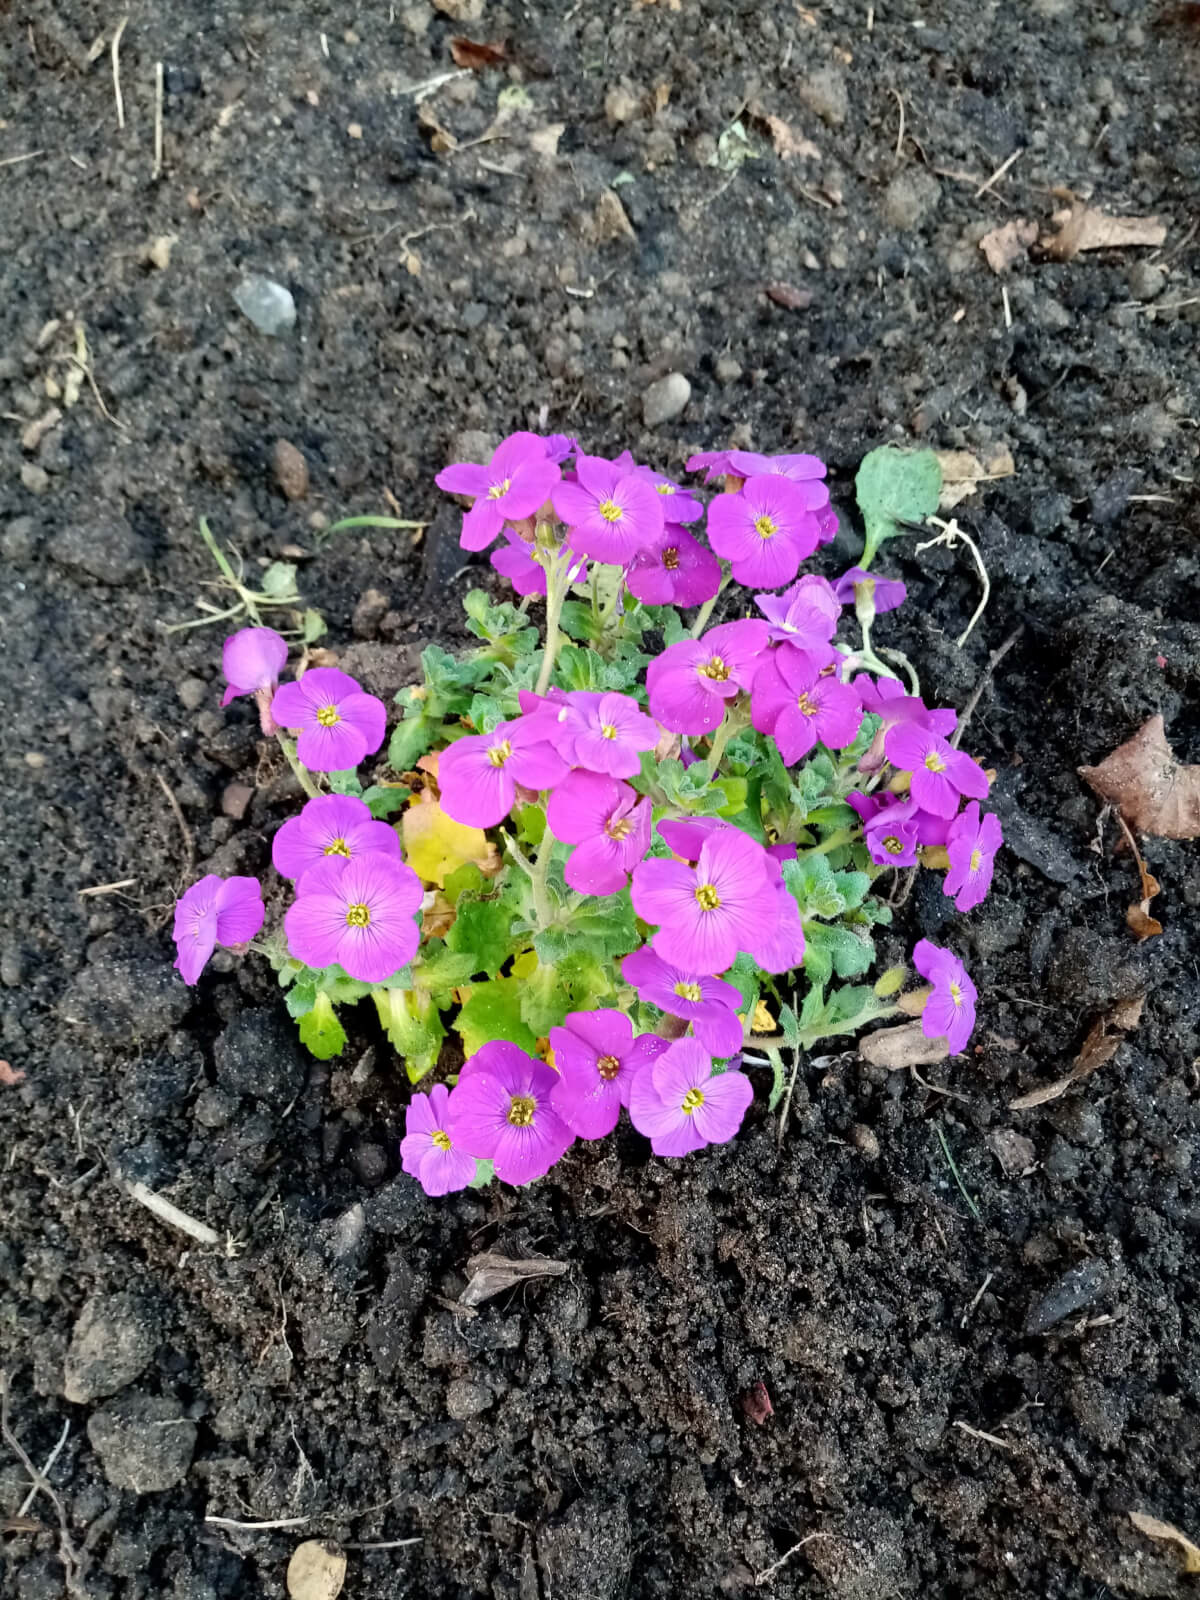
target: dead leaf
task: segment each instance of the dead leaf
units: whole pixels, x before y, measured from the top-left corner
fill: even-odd
[[[1052,219],[1060,229],[1056,234],[1043,236],[1039,244],[1054,260],[1069,261],[1080,252],[1104,248],[1159,247],[1166,241],[1167,229],[1157,218],[1111,217],[1089,206],[1086,202],[1076,199],[1069,212],[1056,212]]]
[[[764,125],[770,137],[776,154],[783,163],[794,159],[820,160],[820,151],[811,140],[796,134],[787,121],[776,115],[762,114],[757,117]]]
[[[1025,255],[1029,247],[1037,241],[1038,228],[1036,223],[1021,219],[1015,219],[989,231],[979,242],[979,247],[984,254],[990,269],[997,274],[1004,274],[1019,259]]]
[[[10,1534],[33,1533],[39,1533],[46,1530],[43,1523],[31,1518],[22,1516],[0,1519],[0,1533]]]
[[[935,452],[942,471],[942,487],[939,497],[939,511],[951,510],[963,500],[976,492],[980,484],[1014,475],[1016,468],[1011,452],[1004,446],[994,447],[986,463],[970,451],[956,450]]]
[[[872,1064],[881,1066],[889,1070],[901,1070],[916,1066],[933,1064],[949,1058],[948,1042],[944,1037],[926,1038],[919,1020],[872,1032],[859,1042],[859,1052],[862,1058]]]
[[[1161,892],[1159,883],[1148,870],[1132,833],[1118,811],[1117,817],[1135,860],[1139,875],[1142,897],[1141,901],[1128,907],[1126,914],[1127,924],[1140,942],[1163,932],[1162,924],[1150,914],[1150,902]]]
[[[0,1087],[15,1087],[25,1080],[25,1073],[23,1069],[15,1069],[6,1061],[0,1059]]]
[[[741,1408],[748,1420],[760,1427],[775,1413],[765,1381],[757,1380],[740,1398]]]
[[[531,133],[528,141],[531,149],[537,154],[548,160],[555,159],[559,141],[566,128],[566,123],[551,123]]]
[[[1161,714],[1150,718],[1137,733],[1095,767],[1081,767],[1076,770],[1101,797],[1115,805],[1134,832],[1162,838],[1185,839],[1200,837],[1200,765],[1181,765],[1167,742]]]
[[[157,235],[146,248],[146,260],[156,268],[164,271],[169,268],[172,248],[177,241],[177,236],[173,234]]]
[[[764,291],[770,300],[788,310],[805,310],[812,304],[813,294],[811,290],[801,288],[779,281],[773,281],[764,285]]]
[[[655,113],[665,110],[670,101],[671,87],[669,83],[664,82],[657,85],[654,91],[654,107]]]
[[[1036,1164],[1036,1150],[1032,1140],[1010,1128],[993,1129],[988,1135],[986,1142],[999,1162],[1005,1176],[1022,1176],[1031,1171]]]
[[[500,65],[508,59],[504,43],[486,43],[474,41],[464,36],[455,36],[450,39],[449,46],[452,58],[456,66],[476,72]]]
[[[1140,1021],[1146,996],[1142,994],[1127,1000],[1118,1002],[1091,1028],[1075,1061],[1066,1076],[1009,1102],[1010,1109],[1021,1110],[1030,1109],[1060,1098],[1073,1085],[1084,1080],[1112,1059],[1124,1041],[1124,1036],[1135,1028]]]
[[[423,102],[418,108],[417,116],[420,126],[429,134],[431,151],[438,154],[447,153],[457,148],[457,140],[451,132],[440,124],[436,114],[428,102]]]
[[[1200,1548],[1192,1540],[1171,1524],[1151,1515],[1140,1512],[1129,1512],[1130,1521],[1138,1531],[1154,1539],[1178,1545],[1183,1557],[1183,1570],[1185,1574],[1200,1574]]]
[[[468,1307],[476,1307],[492,1297],[527,1281],[542,1277],[560,1277],[568,1271],[567,1263],[540,1258],[509,1258],[496,1253],[487,1252],[471,1257],[467,1264],[468,1284],[459,1297],[459,1303]]]
[[[347,1561],[345,1553],[332,1541],[307,1540],[297,1546],[289,1562],[286,1577],[287,1591],[292,1600],[336,1600],[342,1589],[346,1577]]]

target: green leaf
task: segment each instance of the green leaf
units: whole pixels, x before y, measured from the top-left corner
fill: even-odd
[[[309,608],[304,611],[302,620],[303,642],[310,645],[325,636],[328,631],[325,621],[321,613],[315,609]]]
[[[401,773],[411,770],[418,759],[429,751],[436,735],[438,725],[425,717],[423,709],[411,709],[393,730],[388,747],[388,763],[393,771]]]
[[[516,813],[517,835],[517,842],[535,847],[540,845],[545,833],[546,825],[546,814],[542,806],[534,804],[522,808]]]
[[[479,1189],[489,1185],[495,1180],[494,1163],[490,1160],[477,1158],[475,1175],[466,1186],[471,1189]]]
[[[833,875],[833,880],[847,910],[854,910],[861,906],[871,886],[872,880],[868,873],[852,871],[835,871]]]
[[[327,538],[337,532],[359,528],[373,528],[403,530],[412,530],[421,529],[427,526],[426,522],[405,520],[381,515],[361,515],[342,519],[325,529],[320,537]]]
[[[327,1060],[341,1053],[346,1043],[346,1035],[335,1013],[329,995],[323,992],[317,992],[312,1008],[301,1017],[299,1023],[299,1039],[318,1060]]]
[[[372,994],[381,1023],[388,1038],[404,1062],[409,1081],[415,1083],[436,1065],[445,1031],[439,1011],[433,1003],[426,1003],[417,1015],[413,1008],[421,1005],[418,996],[400,990],[377,987]]]
[[[333,1005],[352,1004],[369,992],[371,986],[348,976],[340,966],[330,966],[321,973],[318,984],[319,991],[327,996]]]
[[[260,580],[260,593],[271,600],[283,602],[296,598],[296,566],[292,563],[284,561],[275,561],[266,568]]]
[[[845,910],[845,901],[825,854],[801,851],[797,858],[781,864],[785,883],[800,907],[802,917],[834,918]]]
[[[859,937],[848,928],[815,922],[805,926],[806,950],[803,966],[806,974],[812,982],[824,985],[834,973],[841,978],[856,976],[866,971],[874,959],[874,948],[872,943]]]
[[[285,995],[285,1002],[289,1015],[294,1019],[299,1019],[310,1011],[315,1003],[317,991],[317,975],[307,971],[305,976],[293,982]]]
[[[871,451],[863,460],[856,477],[856,495],[864,523],[866,540],[861,565],[868,567],[880,545],[887,539],[907,531],[897,524],[902,520],[920,523],[937,509],[942,486],[942,472],[935,453],[928,449],[908,451],[886,446]]]
[[[582,643],[588,643],[599,639],[605,628],[600,618],[596,616],[590,603],[576,600],[567,600],[563,605],[559,624],[569,638]]]
[[[485,641],[486,648],[479,653],[481,658],[511,665],[518,656],[530,654],[537,646],[537,629],[530,626],[526,615],[510,602],[493,603],[485,590],[476,589],[469,592],[463,602],[467,617],[468,630]]]
[[[362,793],[362,785],[358,777],[356,769],[348,769],[341,771],[328,773],[332,793],[359,797]]]
[[[788,1046],[793,1049],[798,1048],[800,1044],[800,1024],[795,1012],[791,1006],[785,1004],[780,1010],[778,1019],[780,1031],[783,1035]]]
[[[467,861],[446,876],[443,888],[444,897],[453,905],[467,892],[481,889],[485,881],[483,874],[475,862]]]
[[[413,987],[431,994],[448,997],[454,989],[469,982],[475,970],[475,953],[456,953],[440,940],[430,939],[424,945],[421,958],[413,970]]]
[[[569,1012],[595,1009],[609,998],[612,992],[611,965],[600,961],[588,952],[574,951],[555,965],[538,964],[533,971],[522,978],[521,1017],[538,1037],[546,1037],[552,1027],[561,1025]]]
[[[743,952],[739,954],[733,965],[723,976],[724,981],[731,983],[738,989],[742,999],[742,1011],[752,1007],[756,1004],[760,986],[760,977],[759,970],[752,957]]]
[[[411,791],[403,785],[373,785],[362,791],[361,797],[370,810],[374,820],[384,820],[406,807],[411,798]]]
[[[479,973],[494,977],[510,953],[513,945],[512,926],[514,910],[507,894],[493,892],[484,898],[472,892],[459,897],[456,919],[446,935],[446,947],[456,954],[472,956],[474,963],[469,976]]]
[[[453,1024],[460,1035],[466,1055],[471,1056],[490,1040],[506,1040],[531,1053],[536,1050],[536,1038],[521,1016],[521,981],[514,978],[502,978],[475,985]]]
[[[534,938],[534,947],[541,962],[551,966],[573,952],[590,954],[602,962],[628,953],[641,943],[629,893],[626,889],[619,894],[602,898],[589,897],[575,910],[563,926],[548,929]]]

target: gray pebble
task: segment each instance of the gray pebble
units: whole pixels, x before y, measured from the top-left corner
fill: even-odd
[[[305,499],[309,491],[310,477],[306,459],[299,449],[288,440],[281,438],[276,440],[272,448],[271,463],[274,480],[287,499],[294,502]]]
[[[647,427],[654,427],[680,416],[688,404],[691,394],[691,386],[689,381],[682,373],[672,372],[650,385],[643,396],[643,419]]]
[[[181,681],[177,690],[179,698],[186,710],[193,711],[199,710],[209,698],[209,686],[204,680],[194,677],[188,677]]]
[[[448,1415],[455,1421],[466,1420],[482,1413],[493,1403],[494,1397],[492,1390],[485,1384],[465,1377],[453,1381],[448,1387],[446,1405]]]
[[[913,231],[933,212],[940,198],[941,190],[937,179],[925,169],[914,167],[898,173],[889,183],[883,197],[882,208],[884,216],[891,226],[902,231]]]
[[[1161,293],[1166,283],[1166,274],[1162,267],[1151,262],[1139,261],[1130,268],[1127,277],[1129,292],[1135,300],[1143,303],[1152,301]]]
[[[830,126],[839,127],[845,123],[849,109],[849,96],[844,74],[834,66],[824,66],[802,78],[796,91],[802,104]]]
[[[278,282],[261,275],[253,274],[243,279],[233,291],[233,297],[239,308],[261,333],[272,338],[290,330],[296,323],[296,306],[291,292]]]
[[[31,558],[36,547],[36,526],[33,517],[22,516],[14,518],[6,524],[0,538],[0,554],[8,561],[15,563],[24,563]]]
[[[98,1456],[106,1479],[115,1487],[139,1494],[161,1492],[181,1482],[188,1472],[197,1441],[197,1424],[183,1417],[183,1409],[178,1401],[135,1392],[121,1397],[94,1413],[88,1421],[88,1437]]]
[[[1024,1330],[1027,1335],[1038,1335],[1044,1333],[1078,1311],[1090,1306],[1108,1283],[1108,1269],[1102,1261],[1092,1258],[1081,1263],[1061,1275],[1047,1291],[1033,1301],[1026,1318]]]
[[[237,1098],[218,1086],[208,1086],[198,1095],[193,1110],[196,1121],[206,1128],[214,1130],[226,1126],[236,1111],[238,1104]]]
[[[64,1398],[73,1403],[86,1403],[115,1394],[139,1377],[152,1358],[158,1341],[158,1318],[152,1306],[131,1293],[95,1295],[86,1304],[73,1330],[64,1365]]]
[[[20,474],[20,480],[23,487],[29,492],[35,495],[43,495],[50,487],[50,478],[44,468],[33,462],[25,461],[21,463]]]

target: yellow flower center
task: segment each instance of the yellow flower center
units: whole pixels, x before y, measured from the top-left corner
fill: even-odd
[[[661,495],[671,495],[675,493],[675,487],[668,483],[663,483],[656,485],[657,492]]]
[[[448,1152],[452,1147],[452,1143],[448,1135],[441,1128],[433,1131],[430,1136],[431,1140],[435,1147],[444,1152]]]
[[[961,988],[957,981],[951,980],[949,984],[949,989],[952,1000],[956,1008],[961,1007],[963,1003],[963,996]]]
[[[600,1057],[597,1063],[597,1070],[601,1078],[606,1082],[611,1081],[618,1075],[620,1068],[620,1061],[618,1057],[610,1054]]]
[[[896,855],[903,853],[905,848],[903,841],[893,835],[883,838],[883,846],[887,852]]]
[[[730,678],[730,668],[719,655],[713,655],[704,665],[699,668],[699,674],[713,681],[724,682]]]
[[[493,485],[488,489],[487,498],[494,500],[500,498],[509,492],[511,485],[511,480],[507,478],[501,482]]]
[[[335,705],[328,704],[319,708],[316,715],[316,722],[323,727],[328,728],[338,724],[341,720],[340,714]]]
[[[664,549],[662,553],[662,565],[666,571],[674,571],[678,569],[679,565],[679,553],[677,547],[672,546]]]
[[[698,1088],[693,1087],[687,1091],[681,1104],[681,1109],[685,1115],[692,1116],[705,1102],[704,1092]]]
[[[618,730],[616,726],[611,724],[604,724],[601,728],[601,736],[607,740],[615,740],[618,736]]]
[[[605,831],[610,838],[616,841],[621,841],[628,837],[632,829],[632,822],[626,817],[606,822]]]
[[[348,907],[346,913],[346,926],[362,928],[369,926],[371,920],[370,909],[365,903],[355,903]]]
[[[797,701],[798,708],[802,715],[809,717],[815,716],[819,710],[819,706],[811,698],[808,693],[804,692],[799,697]]]
[[[507,1122],[514,1127],[526,1127],[532,1125],[536,1108],[536,1100],[530,1096],[513,1096],[510,1101],[510,1105],[507,1115]]]
[[[692,1002],[700,1002],[702,998],[702,991],[699,983],[680,981],[674,985],[674,992],[677,997]]]
[[[487,753],[487,758],[492,767],[501,768],[512,754],[511,744],[506,739],[491,747]]]
[[[341,837],[336,837],[324,848],[323,855],[328,856],[339,856],[348,858],[352,855],[345,839]]]
[[[979,871],[982,861],[982,852],[979,848],[972,851],[970,859],[970,871],[974,873]]]
[[[765,541],[773,538],[778,531],[778,524],[769,516],[764,514],[756,518],[754,526],[761,539]]]
[[[946,770],[946,764],[936,751],[930,751],[927,755],[924,761],[925,768],[934,773],[940,773]]]
[[[622,507],[612,499],[605,499],[598,507],[599,513],[604,520],[610,523],[615,523],[621,520],[624,514]]]
[[[719,908],[721,904],[720,897],[714,885],[710,884],[698,886],[695,892],[695,898],[702,911],[709,912]]]

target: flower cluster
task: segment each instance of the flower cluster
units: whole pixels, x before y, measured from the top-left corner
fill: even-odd
[[[424,684],[397,697],[405,710],[388,746],[391,779],[364,787],[353,770],[384,745],[387,708],[336,667],[312,667],[282,685],[288,642],[268,628],[245,628],[225,644],[226,698],[254,696],[264,736],[277,739],[309,799],[273,836],[272,862],[295,896],[266,946],[309,1048],[329,1056],[346,1042],[335,1007],[368,994],[414,1081],[439,1064],[448,1026],[460,1035],[464,1060],[453,1080],[412,1097],[400,1151],[403,1168],[436,1196],[494,1177],[519,1186],[543,1177],[575,1142],[610,1135],[623,1111],[659,1156],[679,1156],[734,1137],[754,1096],[746,1066],[771,1065],[778,1096],[784,1056],[894,1014],[894,985],[844,986],[873,962],[872,929],[892,914],[871,888],[889,870],[943,869],[943,891],[967,912],[987,895],[1001,838],[984,769],[958,747],[957,717],[900,680],[869,643],[874,620],[903,604],[903,583],[855,565],[834,582],[799,568],[838,532],[821,461],[808,454],[707,453],[686,463],[720,489],[708,499],[631,458],[586,455],[572,438],[521,432],[506,438],[486,465],[453,464],[436,481],[464,501],[462,547],[484,552],[523,599],[521,607],[469,596],[470,627],[484,643],[461,660],[426,651]],[[179,972],[194,984],[217,943],[242,948],[259,934],[265,913],[257,880],[208,877],[184,894],[175,913]],[[926,981],[922,1027],[958,1055],[974,1028],[976,992],[958,957],[921,939],[912,963]],[[524,614],[532,596],[545,596],[546,638],[540,648]],[[730,582],[758,591],[706,626]],[[702,608],[689,629],[677,608]]]

